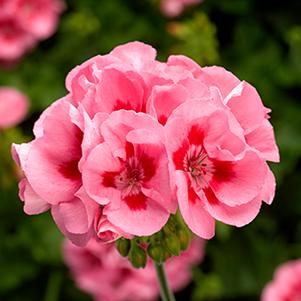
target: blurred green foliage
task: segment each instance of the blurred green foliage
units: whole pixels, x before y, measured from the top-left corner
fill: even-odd
[[[10,143],[30,140],[33,122],[47,105],[65,94],[64,81],[69,70],[94,55],[106,53],[119,44],[132,40],[140,40],[151,44],[158,49],[159,59],[165,59],[171,52],[186,54],[202,64],[220,64],[256,86],[266,106],[273,108],[272,119],[281,153],[281,164],[272,166],[277,177],[278,189],[273,206],[263,206],[260,214],[250,226],[238,229],[218,224],[216,237],[207,244],[205,262],[194,271],[194,284],[178,294],[179,300],[205,300],[258,300],[263,287],[271,278],[275,267],[281,263],[301,256],[301,171],[300,167],[301,143],[301,107],[300,103],[301,89],[301,2],[297,0],[284,1],[238,0],[206,0],[201,4],[188,10],[180,17],[170,20],[161,15],[157,1],[147,0],[69,0],[56,34],[51,38],[43,42],[11,70],[0,69],[0,85],[16,86],[27,94],[32,102],[30,116],[20,127],[0,133],[0,300],[42,300],[46,301],[67,300],[91,300],[74,286],[62,261],[60,250],[61,236],[51,219],[50,214],[29,217],[24,214],[17,194],[16,173],[9,155]]]

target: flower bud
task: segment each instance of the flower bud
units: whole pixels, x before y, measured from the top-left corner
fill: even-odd
[[[163,261],[164,257],[164,251],[162,247],[160,245],[156,244],[150,244],[147,250],[148,254],[155,262],[159,263]]]
[[[176,235],[172,234],[171,234],[167,236],[166,235],[165,240],[166,246],[168,250],[173,255],[178,256],[180,253],[181,248],[179,239]]]
[[[163,254],[163,258],[162,262],[166,262],[172,255],[169,251],[169,249],[168,251],[165,247],[165,249],[162,250],[164,250]]]
[[[128,256],[130,250],[131,244],[130,240],[123,238],[121,238],[116,241],[116,247],[121,256],[126,257]]]
[[[132,264],[135,268],[144,268],[146,265],[147,259],[146,252],[140,247],[136,245],[132,245],[132,247],[130,251],[129,258]]]
[[[178,237],[180,242],[180,247],[182,251],[184,251],[188,248],[190,241],[190,234],[188,230],[186,229],[179,229],[178,233]]]

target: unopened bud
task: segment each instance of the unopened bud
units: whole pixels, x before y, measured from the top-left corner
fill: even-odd
[[[163,254],[163,258],[162,262],[166,262],[172,255],[169,251],[169,249],[168,251],[165,247],[165,249],[162,250],[164,250]]]
[[[136,245],[137,246],[132,246],[131,250],[130,251],[129,258],[132,264],[135,268],[143,268],[146,266],[147,258],[145,251],[140,247]]]
[[[156,244],[150,244],[147,250],[148,254],[155,262],[159,263],[163,261],[164,257],[164,251],[162,247],[160,245]]]
[[[178,231],[178,235],[180,243],[180,247],[182,251],[188,250],[186,249],[188,248],[190,241],[190,234],[188,230],[184,229],[181,229]]]
[[[165,237],[165,240],[166,246],[168,250],[173,255],[178,256],[180,253],[181,248],[179,238],[175,235],[169,235]]]
[[[130,250],[131,244],[130,240],[123,238],[121,238],[116,241],[116,247],[121,256],[126,257],[128,256]]]

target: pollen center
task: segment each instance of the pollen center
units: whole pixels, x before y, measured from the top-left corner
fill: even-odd
[[[138,194],[141,190],[142,183],[144,176],[144,171],[140,163],[136,157],[131,157],[125,162],[124,167],[120,174],[115,177],[115,184],[118,189],[122,192],[122,197],[124,197]]]
[[[203,147],[199,145],[198,146],[194,145],[190,145],[189,149],[184,158],[184,169],[189,175],[191,179],[193,184],[198,186],[199,188],[203,188],[208,186],[208,181],[211,179],[214,169],[213,165]]]

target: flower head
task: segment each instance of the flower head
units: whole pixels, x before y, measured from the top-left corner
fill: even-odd
[[[195,5],[203,1],[201,0],[161,0],[161,9],[162,13],[168,17],[175,17],[181,14],[184,9],[188,6],[193,5]]]
[[[60,0],[2,0],[0,6],[1,6],[0,19],[0,61],[7,62],[13,62],[19,59],[23,54],[36,45],[39,40],[48,38],[55,30],[57,26],[59,16],[63,9],[63,2]]]
[[[157,283],[156,274],[150,259],[149,259],[145,268],[137,270],[132,267],[128,261],[120,256],[112,244],[100,244],[92,240],[86,247],[80,248],[73,245],[70,241],[66,241],[64,245],[64,256],[66,264],[70,269],[73,277],[77,285],[84,291],[92,295],[95,300],[120,301],[132,300],[135,301],[149,301],[156,300],[159,295],[159,288]],[[166,272],[171,288],[175,291],[181,290],[191,281],[191,267],[200,263],[203,257],[204,251],[204,241],[200,239],[194,239],[191,245],[187,251],[183,252],[180,256],[169,259],[166,264]]]
[[[6,128],[14,126],[21,122],[24,118],[28,110],[29,103],[27,97],[23,94],[15,89],[8,87],[1,87],[0,90],[0,128]]]
[[[262,301],[297,301],[301,299],[301,263],[300,258],[299,260],[291,261],[284,264],[278,267],[274,275],[274,279],[264,288],[261,298]]]
[[[211,238],[214,234],[215,220],[240,227],[252,221],[258,213],[262,202],[271,203],[275,193],[275,179],[265,161],[280,161],[272,127],[268,119],[269,109],[265,108],[255,88],[220,67],[201,67],[185,56],[171,56],[166,63],[157,61],[155,48],[139,42],[132,42],[116,47],[109,54],[92,58],[70,72],[66,80],[68,95],[58,100],[44,111],[34,127],[35,139],[30,143],[13,146],[13,155],[16,162],[23,169],[24,177],[20,183],[20,196],[24,203],[24,210],[29,214],[37,214],[50,209],[55,221],[63,233],[76,244],[85,245],[93,236],[103,241],[111,241],[120,237],[149,236],[161,230],[178,206],[186,223],[193,232],[204,238]]]

